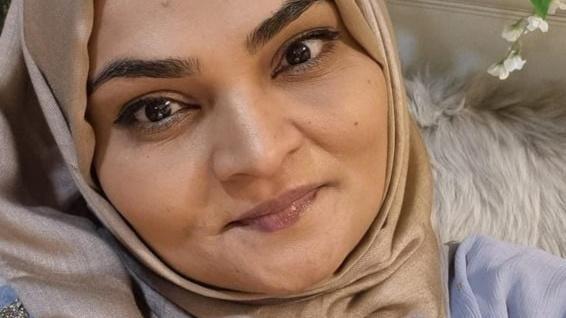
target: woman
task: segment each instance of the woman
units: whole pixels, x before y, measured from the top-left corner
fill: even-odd
[[[480,245],[503,256],[497,260],[504,263],[510,256],[537,253],[493,244],[485,239],[470,239],[458,248],[450,295],[452,308],[448,309],[447,266],[431,224],[431,181],[426,152],[407,112],[399,66],[383,1],[160,1],[156,2],[110,1],[81,2],[68,0],[56,4],[39,1],[15,1],[2,40],[2,103],[3,125],[2,202],[1,271],[14,301],[16,292],[23,304],[15,303],[19,315],[25,308],[34,316],[135,317],[139,316],[180,317],[446,317],[451,310],[457,318],[499,312],[490,307],[492,299],[505,306],[505,297],[484,298],[466,278],[473,264],[461,264]],[[96,234],[95,227],[77,214],[80,208],[65,203],[77,202],[71,181],[104,227]],[[565,274],[561,260],[542,254],[546,258],[547,276],[564,283]],[[547,288],[548,299],[561,299],[564,284]],[[563,308],[555,305],[548,314],[560,313]],[[505,292],[498,284],[493,290]]]

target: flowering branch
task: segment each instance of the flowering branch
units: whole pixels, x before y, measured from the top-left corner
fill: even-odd
[[[502,37],[511,44],[506,55],[501,61],[490,66],[487,72],[501,80],[507,79],[512,72],[522,69],[527,61],[521,57],[522,49],[522,43],[521,38],[525,34],[539,30],[544,33],[548,32],[549,26],[547,19],[548,15],[555,15],[557,10],[566,10],[566,0],[530,0],[534,8],[534,14],[525,18],[521,18],[506,26],[502,33]]]

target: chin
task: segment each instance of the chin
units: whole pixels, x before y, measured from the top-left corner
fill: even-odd
[[[262,286],[257,286],[257,290],[252,291],[254,292],[276,296],[286,296],[300,294],[309,290],[319,283],[323,281],[331,276],[332,272],[322,275],[313,279],[312,276],[307,279],[297,279],[297,277],[279,277],[275,280],[267,283],[263,283]]]
[[[282,296],[300,294],[311,289],[315,286],[332,276],[338,266],[334,266],[330,259],[326,258],[319,258],[320,261],[314,262],[300,263],[305,260],[303,258],[297,261],[295,265],[291,266],[284,266],[277,269],[277,265],[269,270],[265,270],[257,269],[250,278],[245,287],[246,291],[251,292],[277,296]],[[325,264],[321,264],[323,259]]]

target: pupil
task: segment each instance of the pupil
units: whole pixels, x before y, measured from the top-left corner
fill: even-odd
[[[311,58],[311,54],[310,50],[304,43],[300,42],[291,45],[286,55],[286,59],[289,64],[291,65],[295,65],[303,63],[307,61]]]
[[[168,102],[155,103],[147,106],[145,110],[146,117],[150,120],[150,121],[155,122],[159,121],[171,115],[170,101],[166,101]]]

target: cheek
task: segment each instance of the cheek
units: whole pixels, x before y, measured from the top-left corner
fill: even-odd
[[[316,160],[322,164],[329,164],[339,175],[342,182],[339,187],[344,195],[341,207],[343,211],[359,211],[357,216],[351,225],[349,234],[356,238],[369,226],[383,197],[386,175],[388,144],[388,111],[389,105],[386,81],[379,66],[367,58],[363,58],[342,71],[340,76],[321,83],[321,89],[310,93],[311,104],[319,108],[311,113],[311,118],[317,118],[311,121],[305,133],[323,155],[319,156],[329,160]],[[349,215],[342,215],[343,220],[349,220]]]
[[[306,89],[303,87],[297,95],[310,106],[310,113],[305,115],[305,134],[324,150],[340,160],[367,161],[374,163],[386,157],[388,126],[388,101],[385,78],[379,66],[371,60],[365,57],[358,61],[352,62],[340,72],[340,76],[331,77]]]
[[[115,207],[147,241],[166,244],[173,232],[188,231],[197,224],[197,215],[190,212],[202,210],[206,197],[207,180],[203,175],[207,170],[200,161],[195,158],[196,151],[188,152],[186,147],[171,143],[155,146],[148,145],[128,147],[128,140],[117,137],[104,145],[99,146],[105,149],[104,158],[97,158],[96,163],[98,177],[106,195]]]

